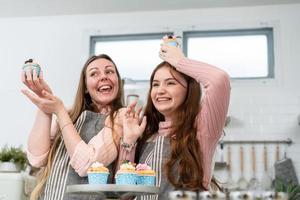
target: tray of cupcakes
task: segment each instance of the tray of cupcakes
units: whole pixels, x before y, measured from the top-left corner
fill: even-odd
[[[89,184],[85,184],[71,185],[67,186],[67,193],[90,194],[95,194],[100,196],[98,197],[108,198],[112,199],[113,198],[117,199],[120,198],[137,196],[142,195],[154,195],[159,193],[159,187],[155,186],[156,173],[146,164],[140,164],[136,165],[133,163],[126,161],[124,161],[121,165],[115,176],[115,184],[107,184],[108,177],[110,173],[109,170],[100,163],[96,162],[92,164],[88,171],[88,180]]]

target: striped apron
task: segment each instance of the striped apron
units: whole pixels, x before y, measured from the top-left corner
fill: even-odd
[[[161,188],[160,189],[160,194],[158,195],[145,195],[135,198],[138,200],[164,200],[168,199],[168,194],[169,192],[174,190],[174,187],[170,184],[168,182],[166,175],[163,170],[164,165],[168,158],[171,152],[171,150],[170,141],[168,137],[162,136],[157,136],[154,141],[147,141],[143,150],[140,158],[139,163],[145,163],[149,165],[156,173],[156,186]]]
[[[93,199],[99,199],[95,196],[89,195],[78,195],[66,194],[66,186],[73,184],[84,184],[88,182],[86,177],[79,177],[75,171],[70,165],[70,158],[68,154],[62,137],[61,136],[61,141],[59,144],[54,157],[50,174],[46,183],[44,191],[40,199],[43,200],[67,200],[84,199],[88,200]],[[94,136],[104,127],[104,123],[106,115],[101,114],[90,111],[84,111],[79,117],[74,126],[84,142],[88,143],[90,139]],[[111,164],[108,168],[111,168]]]

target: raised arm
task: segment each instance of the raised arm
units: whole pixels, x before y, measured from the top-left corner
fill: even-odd
[[[176,69],[190,76],[196,80],[200,83],[203,91],[203,96],[201,100],[201,109],[198,116],[198,133],[203,136],[205,135],[210,137],[219,138],[222,132],[224,126],[229,104],[230,90],[230,81],[229,77],[226,72],[218,68],[208,64],[201,62],[184,58],[177,63]]]
[[[207,136],[215,138],[219,138],[222,132],[223,127],[225,123],[229,102],[230,92],[230,81],[229,77],[226,72],[218,68],[203,62],[192,60],[185,57],[181,49],[172,46],[162,45],[160,53],[160,57],[164,60],[168,62],[175,67],[179,71],[193,78],[199,82],[203,91],[203,96],[201,100],[201,109],[198,116],[198,138],[200,139],[201,136]]]
[[[108,165],[117,158],[117,149],[113,139],[112,132],[109,124],[105,126],[105,128],[90,140],[88,144],[83,141],[77,131],[67,111],[64,106],[63,102],[57,97],[47,92],[43,91],[44,98],[42,98],[28,91],[23,91],[26,96],[36,105],[46,113],[54,113],[57,118],[58,126],[62,135],[64,143],[66,147],[68,154],[71,159],[70,163],[77,173],[81,176],[86,176],[86,172],[89,167],[93,162],[98,161],[106,165]]]
[[[47,157],[51,146],[51,142],[57,130],[56,126],[51,126],[52,118],[52,114],[46,113],[39,109],[38,108],[36,115],[34,123],[28,138],[27,154],[29,161],[32,165],[36,167],[40,167],[45,165],[47,161]],[[31,90],[36,93],[37,96],[43,97],[41,91],[44,90],[52,93],[50,88],[43,78],[43,73],[41,70],[38,77],[35,68],[26,68],[26,71],[22,71],[21,78],[22,82]]]

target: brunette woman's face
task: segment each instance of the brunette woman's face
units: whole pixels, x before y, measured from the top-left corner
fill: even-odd
[[[88,93],[89,93],[94,104],[101,107],[101,106],[105,106],[111,103],[116,97],[118,93],[119,87],[119,82],[115,66],[112,62],[106,59],[102,58],[95,60],[88,65],[86,71],[86,85]]]
[[[157,110],[162,114],[163,114],[166,120],[171,119],[174,112],[184,101],[186,97],[187,93],[187,83],[183,77],[177,72],[173,70],[171,74],[171,68],[167,67],[162,67],[156,71],[152,84],[151,94],[151,98],[154,105]]]

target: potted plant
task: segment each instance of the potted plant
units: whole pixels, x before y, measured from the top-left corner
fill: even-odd
[[[275,191],[278,192],[284,192],[288,194],[288,200],[295,200],[300,199],[300,185],[298,185],[292,182],[286,183],[282,180],[280,178],[276,178],[275,181]]]
[[[17,172],[25,169],[27,164],[27,158],[26,154],[22,149],[21,147],[9,147],[6,145],[1,149],[0,154],[0,171],[5,172]]]

